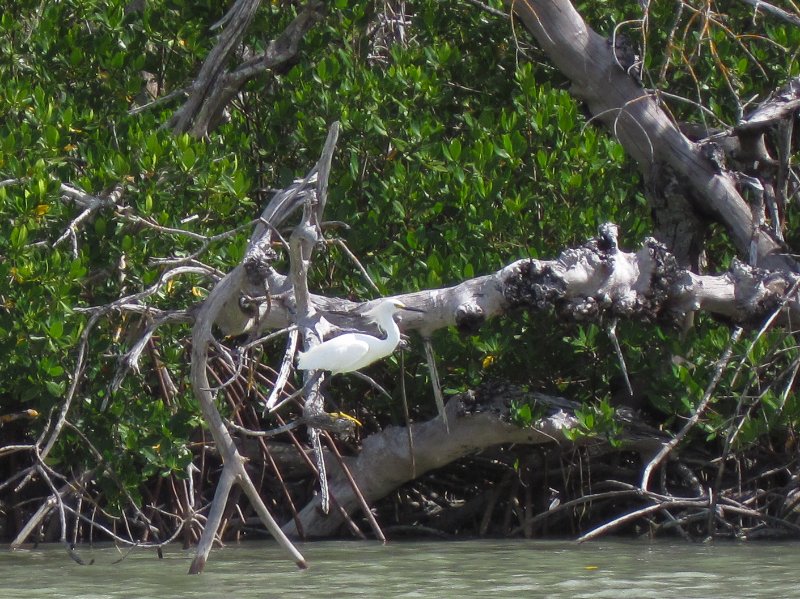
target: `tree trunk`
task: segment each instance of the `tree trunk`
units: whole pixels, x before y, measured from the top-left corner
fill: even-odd
[[[738,189],[734,177],[705,156],[700,145],[691,142],[660,107],[655,93],[642,87],[638,80],[621,67],[610,41],[590,29],[568,0],[529,0],[524,2],[510,2],[510,6],[558,69],[572,82],[572,94],[587,105],[592,114],[607,125],[637,164],[644,177],[654,209],[672,214],[671,218],[662,217],[661,238],[678,252],[679,263],[689,266],[696,262],[703,230],[702,218],[711,218],[723,224],[741,255],[754,254],[758,265],[797,270],[796,260],[781,254],[781,245],[768,231],[758,227],[750,208]]]

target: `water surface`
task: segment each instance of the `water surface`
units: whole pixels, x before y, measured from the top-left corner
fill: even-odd
[[[140,598],[242,599],[279,597],[283,599],[316,597],[491,598],[514,597],[593,598],[641,598],[800,597],[799,543],[742,544],[722,543],[707,545],[678,542],[602,541],[579,545],[572,542],[475,540],[471,541],[392,542],[384,546],[376,542],[346,541],[308,543],[300,546],[311,568],[299,571],[273,542],[250,542],[214,551],[202,576],[187,576],[192,554],[168,546],[161,561],[152,550],[137,549],[118,564],[112,563],[123,555],[114,547],[79,548],[80,556],[95,563],[84,567],[72,561],[60,545],[22,551],[0,550],[0,597],[11,599],[79,598],[83,599]]]

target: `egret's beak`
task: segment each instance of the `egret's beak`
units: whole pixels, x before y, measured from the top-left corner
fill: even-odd
[[[402,306],[401,310],[414,312],[421,313],[426,313],[426,310],[425,310],[418,308],[406,306]]]

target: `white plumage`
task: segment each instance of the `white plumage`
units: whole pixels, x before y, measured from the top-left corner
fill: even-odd
[[[384,339],[361,333],[348,333],[331,339],[313,347],[309,351],[298,353],[298,370],[326,370],[336,374],[358,370],[391,354],[400,342],[400,331],[392,316],[400,310],[423,311],[413,308],[406,307],[400,300],[390,299],[382,302],[362,315],[375,323],[387,334]]]

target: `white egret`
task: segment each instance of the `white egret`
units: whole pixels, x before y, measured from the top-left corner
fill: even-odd
[[[349,333],[338,336],[313,347],[309,351],[298,353],[298,370],[326,370],[334,374],[356,371],[391,354],[400,343],[400,331],[393,317],[400,310],[423,312],[422,310],[405,306],[402,302],[396,299],[386,299],[362,315],[377,324],[380,329],[386,332],[386,337],[382,339],[371,335],[360,333]]]

